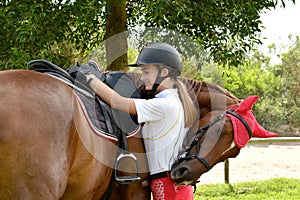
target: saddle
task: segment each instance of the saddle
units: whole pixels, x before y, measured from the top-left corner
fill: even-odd
[[[110,107],[97,96],[85,82],[83,79],[85,79],[80,72],[88,68],[99,79],[105,83],[121,95],[125,97],[140,98],[140,94],[135,84],[132,80],[126,73],[118,71],[105,72],[101,72],[99,68],[92,62],[90,62],[86,65],[77,63],[77,65],[69,67],[66,71],[54,64],[46,60],[39,59],[28,62],[28,69],[36,71],[56,77],[73,88],[75,93],[82,108],[91,127],[97,135],[113,141],[117,141],[119,131],[125,132],[127,138],[133,137],[140,130],[140,126],[137,121],[137,117],[121,111],[113,109]]]
[[[96,134],[107,139],[118,142],[118,154],[115,162],[114,171],[115,180],[121,184],[130,184],[140,180],[140,175],[138,163],[136,156],[132,153],[128,151],[127,139],[139,133],[141,126],[137,121],[137,117],[119,110],[113,109],[107,105],[104,101],[97,96],[89,86],[86,81],[84,73],[87,70],[92,73],[98,78],[122,96],[126,97],[137,98],[141,97],[138,89],[134,82],[126,73],[118,71],[102,72],[95,62],[91,61],[86,65],[78,63],[74,66],[69,67],[66,71],[54,64],[46,60],[39,59],[37,60],[33,60],[28,63],[28,69],[50,75],[60,80],[70,86],[73,90],[82,108],[91,128],[93,129]],[[119,176],[117,173],[120,161],[126,158],[132,159],[136,164],[137,173],[136,176]]]

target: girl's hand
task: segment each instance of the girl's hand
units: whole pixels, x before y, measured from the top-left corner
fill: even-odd
[[[97,83],[94,83],[97,82],[92,80],[97,79],[97,77],[95,75],[91,74],[86,74],[85,77],[86,75],[86,79],[89,86],[95,91]]]

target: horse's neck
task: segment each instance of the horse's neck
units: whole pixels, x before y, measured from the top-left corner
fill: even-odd
[[[208,113],[214,111],[225,111],[226,109],[232,105],[234,105],[239,103],[239,99],[236,97],[231,93],[225,89],[215,84],[188,79],[181,79],[186,85],[192,98],[199,107],[200,113],[200,118],[201,118]]]

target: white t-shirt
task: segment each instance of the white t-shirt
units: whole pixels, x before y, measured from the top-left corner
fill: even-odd
[[[157,173],[170,170],[172,165],[177,158],[178,154],[181,149],[184,138],[188,129],[184,127],[184,114],[183,107],[178,94],[177,89],[166,89],[155,96],[155,98],[147,100],[143,99],[134,99],[139,123],[145,122],[142,131],[145,147],[147,155],[150,172],[151,175]]]

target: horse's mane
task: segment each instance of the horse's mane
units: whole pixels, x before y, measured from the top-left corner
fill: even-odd
[[[191,79],[185,78],[180,78],[181,81],[187,85],[188,89],[190,88],[194,88],[193,89],[196,94],[199,93],[215,93],[221,95],[223,95],[238,102],[240,101],[237,97],[227,90],[216,84],[203,81],[199,81]]]
[[[199,106],[200,112],[200,118],[204,117],[207,113],[209,113],[213,111],[221,111],[223,112],[229,107],[240,102],[240,100],[227,90],[216,84],[211,83],[207,82],[194,80],[185,78],[181,78],[180,80],[186,85],[190,95],[193,101],[195,102],[196,106]]]

